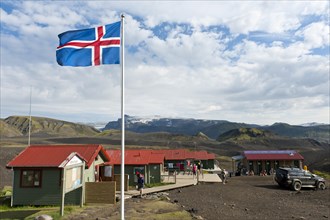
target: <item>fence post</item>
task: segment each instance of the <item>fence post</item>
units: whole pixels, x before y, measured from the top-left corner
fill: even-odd
[[[197,185],[199,182],[199,169],[197,172]]]

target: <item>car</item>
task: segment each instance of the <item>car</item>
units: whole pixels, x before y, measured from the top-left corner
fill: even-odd
[[[318,189],[324,190],[326,187],[325,179],[310,172],[309,171],[298,168],[288,168],[280,167],[280,168],[276,170],[275,179],[275,180],[281,188],[282,187],[288,187],[295,191],[299,191],[302,187],[312,187]]]

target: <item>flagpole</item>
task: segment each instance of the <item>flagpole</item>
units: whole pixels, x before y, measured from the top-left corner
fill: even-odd
[[[124,14],[121,14],[121,61],[120,59],[121,65],[122,74],[121,91],[121,120],[122,118],[121,126],[122,124],[121,131],[122,135],[121,139],[121,220],[125,220],[124,213],[124,199],[125,201],[124,195],[125,175],[125,170],[124,172],[125,166],[125,121],[124,116],[125,118],[124,111],[124,97],[125,93],[124,92],[124,83],[125,77],[124,72],[125,74],[124,67],[124,18],[125,18]]]
[[[28,141],[28,146],[30,146],[30,141],[31,137],[30,139],[31,133],[31,124],[32,122],[31,118],[32,120],[31,115],[31,109],[32,95],[32,86],[30,86],[30,99],[29,114],[29,124],[28,128],[29,126]]]

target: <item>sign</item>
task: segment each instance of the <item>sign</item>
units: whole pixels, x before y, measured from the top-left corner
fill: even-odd
[[[66,172],[65,192],[68,192],[73,190],[81,186],[82,182],[82,172],[81,174],[82,167],[73,167],[75,168],[67,169]]]
[[[82,163],[82,160],[80,158],[75,155],[75,156],[71,158],[71,160],[65,165],[67,166],[74,165]]]

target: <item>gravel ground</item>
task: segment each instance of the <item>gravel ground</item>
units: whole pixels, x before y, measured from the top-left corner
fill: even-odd
[[[327,190],[304,189],[298,192],[291,191],[287,189],[283,189],[278,186],[270,176],[265,177],[255,176],[231,177],[228,182],[224,185],[220,183],[215,184],[202,184],[191,187],[173,190],[169,192],[169,196],[172,202],[177,204],[186,210],[196,215],[210,220],[221,219],[229,219],[233,220],[238,219],[312,219],[330,219],[330,197],[329,182]]]
[[[263,177],[257,176],[251,177],[247,176],[230,178],[226,184],[218,183],[207,183],[198,185],[169,191],[162,196],[148,195],[142,199],[136,198],[129,199],[125,201],[125,215],[126,219],[141,219],[145,220],[158,219],[182,220],[189,219],[226,220],[265,219],[274,220],[278,219],[283,220],[289,219],[312,220],[325,220],[330,218],[330,198],[329,181],[327,184],[328,188],[324,190],[304,189],[298,192],[280,188],[273,180],[271,176]],[[91,206],[79,213],[68,216],[64,219],[72,220],[83,219],[120,219],[120,202],[115,205]]]

